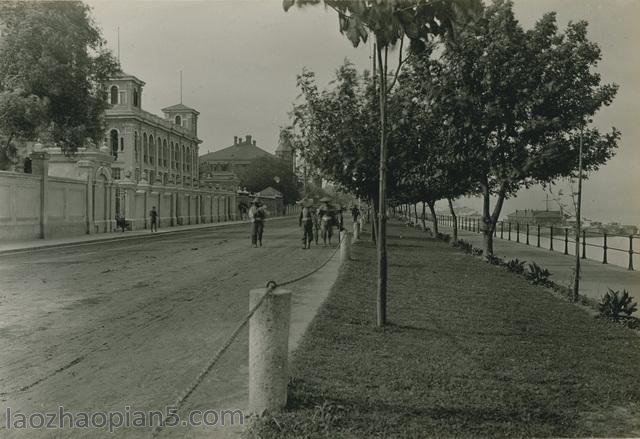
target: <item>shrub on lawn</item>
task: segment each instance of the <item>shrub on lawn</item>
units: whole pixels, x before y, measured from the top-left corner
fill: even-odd
[[[438,233],[437,236],[438,239],[443,241],[447,243],[449,243],[451,240],[451,236],[448,234]]]
[[[637,309],[637,302],[634,302],[628,292],[624,289],[621,294],[618,290],[607,289],[609,290],[602,298],[598,305],[598,309],[600,316],[616,320],[620,320],[621,314],[626,314],[629,318]]]
[[[501,266],[505,264],[503,259],[499,257],[492,254],[490,254],[486,256],[486,260],[488,264],[494,265]]]
[[[483,249],[473,247],[472,250],[472,255],[477,256],[482,256],[483,252]]]
[[[528,264],[528,272],[525,273],[525,276],[530,283],[536,285],[548,285],[551,274],[548,269],[544,269],[534,262]]]
[[[473,248],[472,244],[468,242],[461,239],[459,239],[453,246],[461,249],[466,253],[470,254],[471,253]]]
[[[516,258],[511,260],[505,264],[505,268],[506,267],[508,271],[518,274],[523,275],[525,272],[525,265],[526,261],[521,261]]]

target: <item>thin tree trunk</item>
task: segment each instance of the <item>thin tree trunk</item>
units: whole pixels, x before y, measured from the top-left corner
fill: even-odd
[[[490,193],[488,185],[486,181],[481,185],[483,194],[483,220],[481,225],[482,229],[484,244],[484,251],[487,256],[494,254],[493,247],[493,235],[502,206],[503,205],[506,193],[506,183],[502,184],[498,194],[498,198],[494,207],[493,213],[490,213]]]
[[[457,217],[454,209],[452,200],[448,197],[448,202],[453,222],[453,242],[457,242],[458,238],[458,228]]]
[[[380,136],[379,188],[378,208],[379,222],[377,241],[378,259],[378,280],[377,303],[377,326],[381,327],[386,325],[387,317],[387,260],[386,237],[386,220],[385,216],[386,196],[387,159],[386,142],[386,99],[387,59],[388,47],[384,46],[384,62],[383,64],[382,49],[378,43],[377,50],[378,66],[380,70],[380,119],[381,123]]]
[[[371,238],[372,236],[372,241],[374,244],[378,242],[376,238],[377,234],[377,230],[378,224],[376,219],[377,217],[377,209],[375,203],[372,203],[373,218],[374,218],[372,222],[371,220],[372,227],[372,231]]]
[[[579,164],[578,189],[576,211],[575,249],[575,268],[572,301],[577,302],[579,297],[580,275],[581,262],[580,259],[580,243],[581,221],[581,211],[582,189],[582,164],[583,142],[583,129],[581,126],[579,146]]]
[[[425,232],[426,230],[426,203],[424,202],[422,202],[422,227]]]
[[[435,201],[427,201],[427,204],[429,207],[432,218],[433,228],[433,233],[435,237],[439,232],[438,231],[438,224],[437,217],[435,211]]]
[[[419,220],[418,216],[417,207],[417,203],[415,203],[413,204],[414,208],[415,224],[417,225]]]

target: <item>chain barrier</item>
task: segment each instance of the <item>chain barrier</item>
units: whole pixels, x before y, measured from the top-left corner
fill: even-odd
[[[270,296],[276,288],[292,284],[302,280],[314,274],[328,264],[331,259],[335,256],[342,243],[342,236],[339,236],[338,244],[336,248],[324,262],[314,269],[303,275],[278,284],[274,280],[269,280],[266,285],[267,291],[235,329],[226,341],[197,376],[194,380],[191,385],[186,388],[175,401],[174,406],[176,414],[187,399],[196,389],[235,340],[241,331],[246,325],[268,296]],[[160,433],[170,418],[163,416],[160,423],[153,429],[152,438],[156,438]]]

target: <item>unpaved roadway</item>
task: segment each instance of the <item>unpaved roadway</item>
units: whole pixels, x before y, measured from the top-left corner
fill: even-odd
[[[0,256],[0,431],[0,437],[151,437],[149,428],[118,428],[113,436],[104,429],[24,430],[14,428],[18,412],[30,417],[34,413],[49,412],[90,413],[111,411],[131,414],[135,411],[165,410],[193,380],[248,311],[248,290],[264,286],[268,279],[279,281],[294,277],[316,266],[329,256],[333,249],[320,247],[302,251],[296,220],[267,221],[263,248],[250,247],[247,224],[121,241]],[[182,418],[191,410],[243,409],[246,403],[247,335],[246,329],[179,412]],[[212,429],[176,427],[162,433],[162,437],[211,437]],[[7,425],[7,407],[12,413]],[[40,423],[37,415],[30,420]]]

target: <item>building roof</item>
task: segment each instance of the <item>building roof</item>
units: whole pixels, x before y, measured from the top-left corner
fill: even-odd
[[[163,112],[192,112],[196,114],[200,114],[198,111],[181,103],[174,105],[162,109]]]
[[[110,80],[130,80],[137,83],[142,86],[144,86],[145,82],[133,75],[131,75],[125,72],[119,72],[121,73],[116,73],[112,78],[111,76]]]
[[[257,193],[261,196],[274,197],[279,197],[281,198],[283,196],[281,192],[270,186]]]
[[[269,157],[273,158],[274,156],[268,152],[254,145],[246,143],[239,143],[222,149],[220,150],[208,153],[200,157],[201,160],[206,161],[210,160],[217,161],[249,161],[258,158],[265,157]]]

